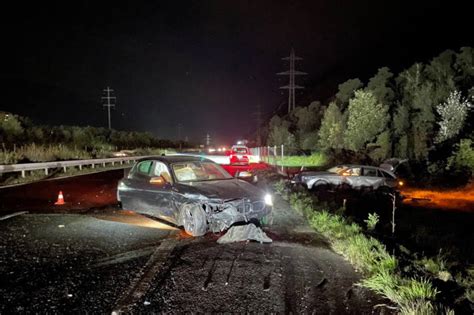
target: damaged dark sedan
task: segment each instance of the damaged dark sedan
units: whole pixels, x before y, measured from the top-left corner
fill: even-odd
[[[123,208],[162,219],[184,228],[187,233],[194,236],[200,236],[209,231],[218,232],[225,230],[235,223],[256,220],[263,220],[271,215],[272,207],[272,196],[264,191],[238,178],[234,178],[219,165],[207,159],[201,157],[181,156],[161,156],[145,158],[137,161],[127,176],[118,182],[117,197]]]

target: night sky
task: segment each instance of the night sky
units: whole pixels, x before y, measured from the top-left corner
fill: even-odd
[[[287,97],[279,87],[286,84],[285,78],[274,75],[288,67],[280,58],[288,55],[292,46],[303,59],[297,66],[310,75],[298,82],[308,88],[296,99],[325,100],[336,92],[338,84],[356,76],[365,81],[381,67],[388,66],[396,73],[417,61],[425,62],[448,48],[456,50],[463,46],[474,46],[473,11],[454,1],[439,2],[435,1],[348,1],[206,1],[139,1],[115,2],[95,1],[42,1],[38,4],[21,3],[13,7],[3,7],[2,27],[4,56],[2,60],[0,109],[29,117],[39,124],[65,124],[107,126],[106,110],[101,105],[102,88],[109,86],[116,90],[117,106],[112,117],[112,127],[122,130],[150,131],[158,137],[176,139],[178,135],[178,123],[183,125],[182,136],[201,143],[208,131],[215,141],[229,143],[254,132],[256,104],[261,104],[266,119],[279,109],[285,110]]]

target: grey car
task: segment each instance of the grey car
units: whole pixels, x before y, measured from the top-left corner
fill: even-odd
[[[165,220],[179,226],[183,226],[187,233],[194,236],[202,236],[208,231],[218,232],[226,229],[237,222],[263,219],[271,214],[272,206],[272,195],[242,180],[231,176],[219,165],[210,160],[201,157],[181,156],[156,156],[142,159],[136,162],[127,176],[118,182],[117,199],[122,204],[122,208],[145,214]]]
[[[301,184],[309,189],[335,187],[349,187],[353,189],[358,189],[367,188],[375,190],[389,190],[394,189],[403,184],[396,176],[392,171],[379,167],[363,165],[346,164],[343,164],[332,167],[326,171],[315,172],[317,171],[302,171],[295,175],[291,182],[294,184]]]

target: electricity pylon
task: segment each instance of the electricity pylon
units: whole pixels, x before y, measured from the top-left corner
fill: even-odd
[[[103,104],[104,107],[107,107],[108,111],[108,128],[111,129],[111,109],[112,107],[115,108],[115,103],[111,103],[111,100],[115,101],[116,99],[116,97],[110,95],[115,91],[112,89],[110,89],[107,85],[107,88],[102,91],[107,95],[101,98],[102,100],[106,100],[106,104]]]
[[[295,60],[302,60],[303,58],[296,56],[292,47],[290,55],[291,56],[282,58],[282,60],[289,60],[290,66],[290,70],[278,73],[276,75],[289,75],[289,84],[285,86],[280,87],[280,89],[288,89],[288,113],[295,108],[295,90],[305,88],[302,86],[296,85],[295,80],[295,75],[306,75],[307,73],[295,70]]]

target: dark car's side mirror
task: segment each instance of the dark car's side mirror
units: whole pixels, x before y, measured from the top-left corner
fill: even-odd
[[[150,178],[149,183],[159,187],[165,187],[168,183],[164,177],[162,176],[158,176],[154,177],[151,177],[151,180]]]

